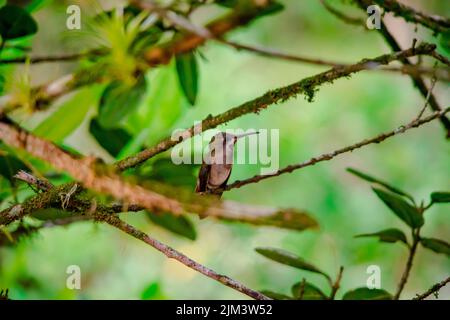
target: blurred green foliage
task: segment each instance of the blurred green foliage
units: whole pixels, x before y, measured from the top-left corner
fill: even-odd
[[[296,296],[301,278],[309,277],[303,289],[305,297],[317,298],[330,290],[325,274],[333,278],[340,265],[346,266],[338,298],[359,298],[362,293],[357,288],[366,285],[368,265],[378,265],[382,271],[382,286],[389,292],[394,292],[407,256],[402,246],[393,246],[370,239],[354,240],[353,236],[390,228],[390,232],[376,235],[384,243],[404,239],[394,229],[402,228],[402,221],[393,215],[384,214],[386,207],[368,187],[345,171],[348,166],[357,167],[411,192],[414,199],[427,199],[433,190],[450,190],[449,145],[445,140],[439,123],[435,122],[409,133],[313,167],[226,193],[225,198],[247,203],[307,209],[320,221],[320,231],[298,232],[182,217],[175,222],[160,217],[132,214],[124,216],[126,220],[202,263],[243,282],[254,289],[271,288],[280,297]],[[131,155],[171,134],[174,129],[187,127],[211,114],[217,114],[275,88],[323,71],[324,67],[270,59],[243,52],[212,42],[198,49],[193,63],[193,56],[151,69],[136,80],[133,72],[139,69],[133,58],[142,47],[160,40],[160,25],[152,29],[151,43],[141,44],[144,34],[112,33],[107,46],[113,48],[111,55],[100,61],[84,61],[81,66],[91,73],[103,73],[111,77],[109,86],[96,85],[81,89],[55,103],[46,111],[34,113],[18,112],[14,115],[24,127],[69,149],[88,155],[95,155],[108,162]],[[240,294],[194,272],[107,226],[86,222],[81,222],[65,227],[47,228],[19,241],[14,247],[0,247],[0,288],[8,288],[11,299],[109,299],[113,298],[158,299],[244,298]],[[424,102],[407,76],[367,71],[322,87],[311,103],[299,98],[272,107],[258,115],[246,115],[221,128],[280,129],[280,166],[299,162],[393,128],[416,116]],[[318,1],[280,0],[285,9],[232,33],[231,39],[278,49],[295,54],[350,63],[366,57],[372,57],[390,51],[378,33],[342,23],[323,8]],[[1,59],[21,57],[32,47],[31,55],[79,51],[93,42],[87,26],[80,32],[65,30],[67,1],[32,1],[29,10],[39,25],[37,34],[32,37],[33,27],[21,33],[24,37],[8,41],[1,52]],[[448,275],[450,262],[446,255],[437,255],[429,250],[419,250],[403,296],[408,299]],[[168,153],[157,157],[135,172],[145,179],[162,180],[194,189],[196,168],[171,166],[165,162]],[[423,231],[434,238],[423,241],[423,246],[435,251],[449,250],[435,239],[449,240],[448,207],[436,204],[426,219]],[[253,248],[268,246],[282,248],[322,267],[316,275],[304,268],[279,270],[279,266],[257,255]],[[56,184],[68,181],[68,177],[54,173],[49,166],[1,146],[0,161],[15,160],[18,166],[43,172]],[[435,38],[431,32],[391,19],[403,46],[409,46],[413,37],[437,43],[445,49],[446,34]],[[45,83],[80,67],[71,63],[30,66],[32,83]],[[13,185],[5,178],[0,178],[1,209],[34,193],[25,184]],[[82,290],[66,289],[66,267],[77,264],[82,270]],[[410,2],[427,12],[449,13],[448,2],[435,0]],[[1,65],[0,74],[7,88],[26,67]],[[230,181],[251,176],[259,172],[258,165],[235,165]],[[195,14],[194,19],[200,23],[228,9],[212,5]],[[448,102],[448,86],[438,83],[434,91],[440,101]],[[355,16],[362,13],[348,4],[335,3],[338,7]],[[93,18],[92,6],[81,0],[82,13]],[[6,177],[11,174],[11,166],[3,164],[0,168]],[[119,79],[126,83],[126,90],[113,84]],[[446,196],[436,192],[432,199],[438,202]],[[450,298],[449,290],[441,292],[441,298]],[[102,68],[92,69],[94,63],[102,63]],[[176,234],[167,232],[168,223]],[[402,217],[416,227],[416,220],[410,220]],[[114,118],[119,113],[127,117]],[[105,96],[107,90],[115,94]]]

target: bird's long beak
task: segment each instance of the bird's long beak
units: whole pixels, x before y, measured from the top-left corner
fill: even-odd
[[[238,139],[246,136],[257,134],[259,134],[259,133],[258,131],[254,132],[246,133],[240,135],[236,135],[237,140]]]

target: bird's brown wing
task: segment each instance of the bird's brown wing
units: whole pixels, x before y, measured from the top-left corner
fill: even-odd
[[[209,172],[211,167],[212,166],[205,163],[204,162],[201,166],[197,180],[196,189],[195,187],[195,192],[199,193],[200,192],[205,192],[207,191],[207,187]]]

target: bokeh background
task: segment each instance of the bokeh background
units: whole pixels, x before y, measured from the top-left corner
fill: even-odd
[[[197,239],[193,241],[178,236],[153,224],[142,214],[122,215],[126,220],[205,265],[241,281],[250,287],[288,293],[291,285],[304,277],[328,293],[329,289],[323,277],[268,261],[253,250],[259,246],[279,247],[294,252],[335,277],[340,265],[345,267],[339,298],[346,290],[366,285],[368,265],[379,265],[382,272],[382,288],[394,293],[407,259],[407,250],[399,244],[383,244],[372,238],[354,239],[354,235],[393,227],[408,230],[373,193],[368,184],[344,171],[348,167],[354,167],[378,177],[428,202],[431,191],[450,190],[450,147],[440,123],[436,121],[378,145],[373,145],[324,163],[226,193],[223,198],[252,204],[305,209],[319,221],[321,229],[299,232],[191,217],[197,229]],[[11,299],[242,299],[246,297],[167,258],[151,248],[107,226],[85,222],[65,227],[48,228],[12,247],[0,248],[0,288],[9,288]],[[273,106],[259,115],[251,114],[233,121],[223,128],[280,129],[280,166],[297,163],[397,127],[412,120],[423,105],[423,99],[407,75],[365,71],[322,87],[311,104],[301,97]],[[199,59],[200,89],[197,104],[191,108],[180,91],[173,64],[149,71],[149,94],[129,126],[135,135],[143,132],[143,144],[151,145],[170,134],[173,129],[186,127],[210,114],[217,114],[275,88],[289,84],[322,71],[327,68],[262,57],[212,42],[199,49],[204,58]],[[280,0],[287,7],[279,14],[259,19],[247,27],[231,32],[229,38],[243,43],[260,45],[299,55],[351,63],[366,57],[373,57],[391,51],[378,33],[344,23],[327,12],[318,1]],[[33,55],[75,52],[83,45],[83,35],[72,36],[65,28],[66,6],[76,2],[84,8],[91,8],[89,1],[54,1],[32,14],[39,23],[39,33],[32,39]],[[447,276],[450,270],[448,257],[419,248],[403,298],[411,298]],[[64,143],[86,155],[93,154],[110,161],[111,157],[89,136],[87,125],[95,110],[95,105],[76,130],[64,139]],[[387,14],[386,22],[403,47],[410,46],[414,37],[437,43],[437,39],[428,31]],[[423,235],[449,240],[450,224],[448,206],[437,205],[427,212]],[[44,83],[73,70],[77,63],[38,64],[30,67],[33,84]],[[404,1],[408,5],[430,13],[450,15],[450,3],[446,1]],[[82,273],[81,291],[66,289],[66,268],[70,265],[79,265]],[[24,127],[35,128],[63,104],[58,102],[47,111],[22,118]],[[230,182],[259,173],[259,165],[235,165]],[[221,14],[225,10],[211,5],[194,15],[195,22],[203,22]],[[448,84],[438,83],[434,91],[442,106],[449,104]],[[349,14],[363,16],[358,9],[337,1],[330,2]],[[449,286],[441,291],[440,299],[450,299]],[[13,71],[20,74],[25,68],[17,66]],[[81,15],[93,15],[83,9]],[[29,192],[23,191],[19,196],[26,197]]]

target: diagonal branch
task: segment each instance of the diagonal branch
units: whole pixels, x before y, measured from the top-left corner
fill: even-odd
[[[121,211],[122,206],[119,206],[107,208],[103,206],[98,206],[95,201],[84,201],[84,203],[77,199],[69,200],[70,206],[84,212],[82,215],[67,218],[54,221],[47,222],[40,227],[49,227],[65,225],[79,221],[85,221],[91,219],[98,221],[104,222],[142,241],[156,249],[168,257],[176,260],[188,267],[200,273],[250,297],[259,300],[269,300],[269,298],[263,294],[249,288],[237,281],[227,276],[219,274],[213,270],[197,262],[180,252],[153,238],[125,222],[112,213],[117,210]],[[42,183],[33,176],[22,172],[19,176],[19,178],[33,184],[42,191],[48,192],[55,187],[48,183]],[[11,234],[11,239],[16,240],[27,235],[39,228],[28,228],[20,225],[19,228]],[[4,243],[10,244],[0,237],[0,246]]]
[[[188,267],[202,274],[242,293],[252,298],[259,300],[269,300],[271,299],[261,293],[260,293],[245,286],[239,282],[230,278],[230,277],[217,273],[213,270],[193,260],[182,253],[155,239],[146,234],[123,221],[116,216],[108,215],[99,216],[95,215],[96,220],[103,221],[112,226],[151,246],[168,257],[176,260]]]
[[[386,65],[394,61],[417,55],[429,54],[435,50],[435,45],[423,43],[416,47],[394,53],[384,55],[371,59],[364,59],[355,64],[344,66],[337,66],[326,71],[304,79],[292,84],[278,89],[272,90],[261,96],[238,106],[216,116],[210,116],[202,121],[202,131],[215,128],[220,125],[228,122],[246,114],[253,113],[258,113],[271,105],[293,98],[300,94],[305,94],[311,102],[317,89],[317,88],[322,85],[364,70],[372,69],[380,65]],[[175,140],[170,137],[167,137],[155,146],[144,150],[134,155],[124,159],[116,163],[118,170],[124,170],[134,167],[142,163],[156,155],[169,149],[181,142],[180,140]],[[195,135],[196,131],[194,126],[179,134],[186,139]]]
[[[9,146],[21,149],[38,158],[49,163],[55,168],[68,173],[86,188],[109,195],[128,204],[136,205],[152,212],[169,212],[175,215],[190,213],[230,220],[286,227],[291,222],[291,228],[299,230],[317,226],[317,222],[304,212],[292,209],[280,209],[258,206],[246,205],[231,201],[221,201],[215,197],[201,197],[192,193],[181,192],[171,187],[164,192],[171,194],[167,196],[140,185],[127,181],[117,174],[113,168],[108,167],[92,158],[79,158],[62,150],[52,143],[48,141],[33,135],[11,123],[0,122],[0,139]],[[0,224],[6,225],[40,208],[50,205],[56,205],[66,209],[70,199],[80,193],[83,189],[76,184],[70,183],[52,189],[34,197],[23,204],[19,204],[0,212]],[[158,184],[157,188],[163,190],[169,187]],[[80,203],[82,211],[87,211]],[[61,200],[61,193],[65,196]]]
[[[412,299],[414,300],[422,300],[426,298],[432,294],[434,294],[436,295],[439,290],[447,284],[450,283],[450,277],[447,277],[447,278],[440,282],[434,285],[428,290],[425,292],[421,294],[417,294],[415,298]]]
[[[296,170],[311,166],[324,161],[328,161],[342,154],[350,152],[367,145],[381,142],[396,135],[401,134],[411,129],[419,127],[442,116],[450,111],[450,107],[440,112],[437,112],[423,119],[416,119],[409,123],[389,132],[383,133],[375,137],[361,141],[352,145],[312,158],[304,162],[297,164],[288,166],[268,175],[259,175],[240,181],[239,180],[226,186],[223,191],[227,191],[232,189],[239,188],[252,183],[256,183],[263,180],[282,175],[286,173],[290,173]]]
[[[358,0],[359,4],[365,7],[369,6],[373,4],[373,2],[377,4],[385,10],[391,12],[395,15],[403,18],[406,22],[418,23],[436,32],[444,32],[450,30],[450,19],[442,16],[426,14],[408,6],[401,3],[395,0]]]

